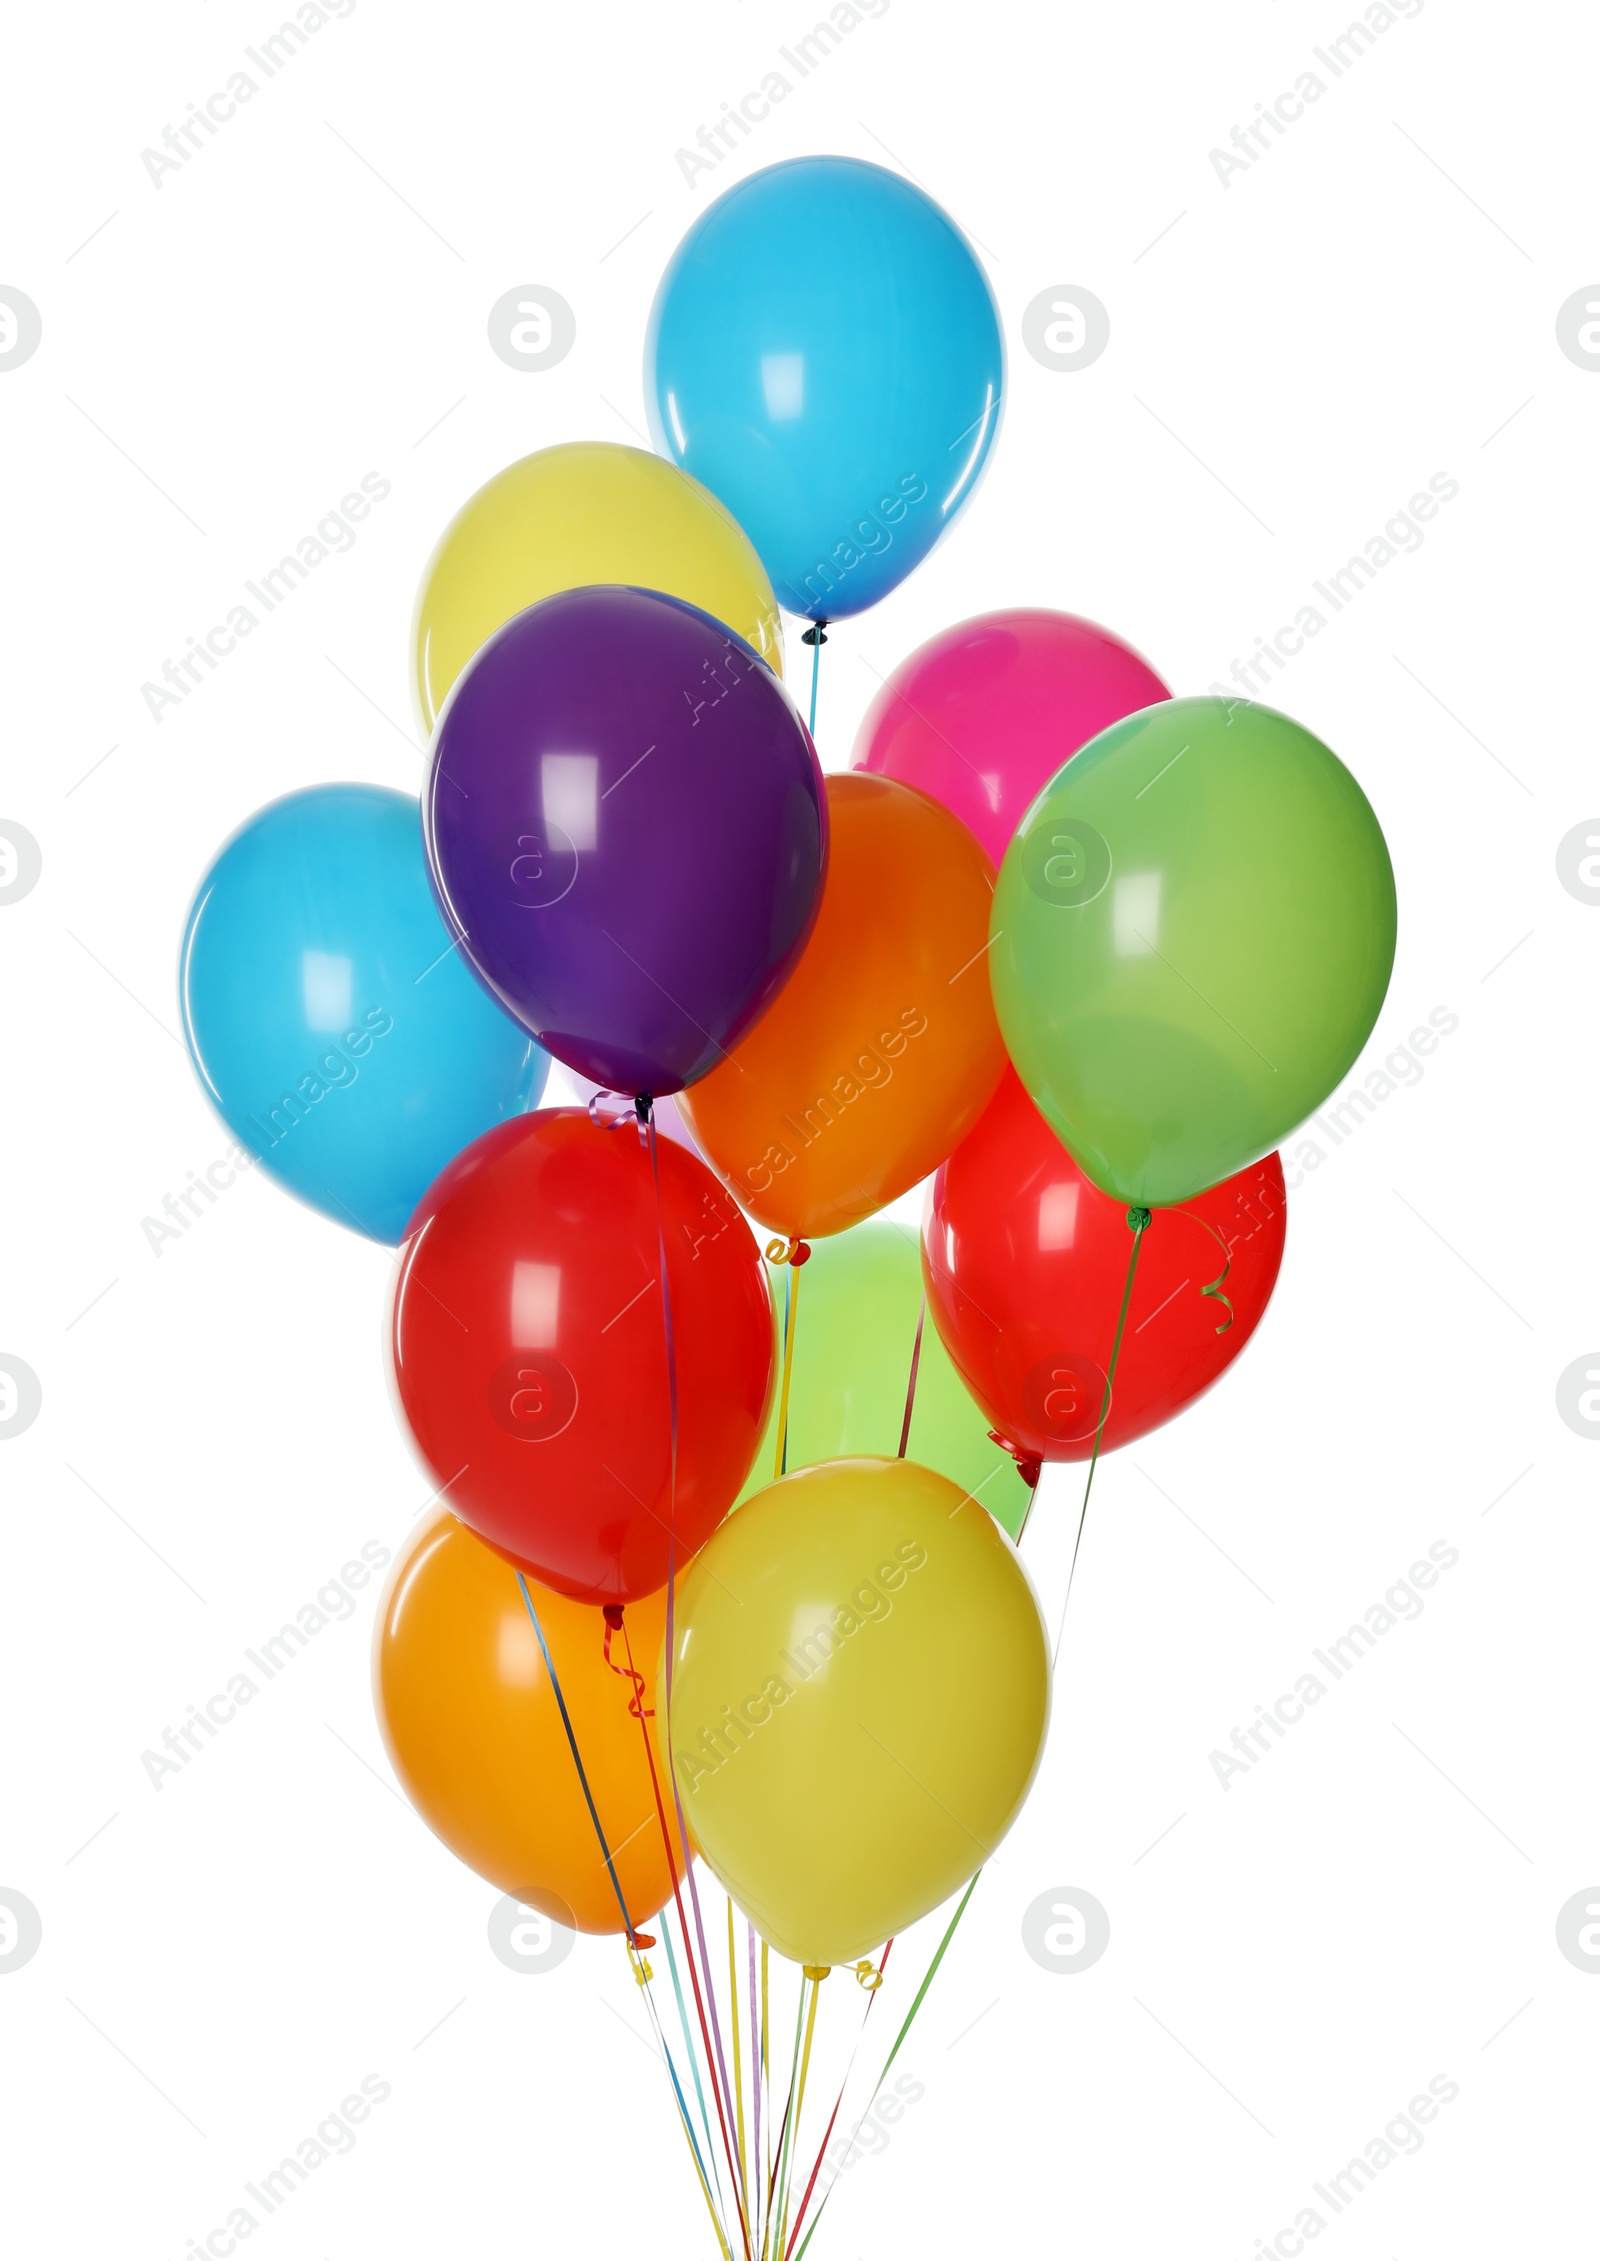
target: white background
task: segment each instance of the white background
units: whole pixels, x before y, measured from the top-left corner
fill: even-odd
[[[829,641],[818,726],[826,764],[841,767],[876,678],[934,628],[1013,602],[1077,609],[1127,634],[1180,691],[1205,689],[1440,471],[1460,496],[1289,668],[1274,696],[1344,755],[1376,803],[1399,873],[1400,954],[1364,1072],[1442,1006],[1460,1027],[1292,1196],[1287,1263],[1258,1341],[1203,1406],[1102,1468],[1073,1599],[1047,1762],[906,2047],[925,2094],[837,2191],[815,2252],[1251,2256],[1438,2073],[1461,2094],[1322,2234],[1342,2258],[1569,2250],[1589,2231],[1600,1984],[1557,1952],[1556,1910],[1595,1879],[1596,1446],[1557,1418],[1556,1377],[1595,1344],[1596,911],[1557,884],[1556,844],[1594,811],[1595,375],[1557,350],[1556,309],[1595,276],[1594,27],[1586,11],[1433,1],[1395,24],[1253,168],[1222,186],[1208,157],[1350,20],[1331,0],[1028,10],[891,0],[722,165],[713,188],[788,154],[840,150],[911,169],[984,247],[1011,353],[1006,423],[978,498],[913,581]],[[640,345],[655,278],[712,187],[686,185],[673,155],[815,20],[798,0],[560,9],[357,0],[159,189],[139,157],[280,21],[251,0],[13,12],[2,64],[0,276],[42,309],[41,349],[0,381],[5,764],[0,809],[42,843],[42,882],[0,914],[5,1083],[0,1345],[40,1375],[43,1413],[4,1447],[0,1879],[41,1911],[41,1950],[0,1982],[1,2217],[19,2254],[182,2256],[366,2074],[393,2088],[359,2138],[257,2231],[251,2253],[325,2257],[712,2250],[621,1950],[589,1941],[547,1977],[507,1971],[485,1942],[492,1893],[434,1842],[389,1781],[367,1693],[371,1593],[159,1793],[139,1759],[357,1549],[400,1544],[424,1492],[389,1410],[378,1347],[389,1259],[250,1178],[157,1259],[140,1221],[225,1146],[175,1037],[174,948],[198,871],[253,806],[310,780],[418,784],[405,640],[417,574],[445,518],[496,467],[551,441],[642,433]],[[158,728],[139,690],[370,470],[394,486],[360,534]],[[1461,1557],[1428,1598],[1246,1776],[1222,1788],[1208,1758],[1439,1539]],[[1110,309],[1110,348],[1078,374],[1043,368],[1020,348],[1022,308],[1055,283],[1087,286]],[[578,342],[557,369],[519,374],[489,353],[489,304],[531,281],[571,301]],[[1027,1959],[1021,1912],[1055,1885],[1092,1891],[1111,1915],[1108,1953],[1075,1977]],[[1050,1475],[1028,1546],[1047,1607],[1059,1606],[1075,1482]],[[880,2053],[934,1935],[924,1926],[873,2023]]]

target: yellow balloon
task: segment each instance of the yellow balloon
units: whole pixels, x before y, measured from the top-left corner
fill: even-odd
[[[741,635],[782,676],[779,610],[761,560],[736,520],[709,491],[670,463],[640,450],[596,441],[550,447],[510,465],[476,491],[447,527],[423,574],[413,624],[413,688],[424,730],[430,734],[452,684],[496,629],[515,614],[550,594],[589,584],[624,583],[657,590],[695,604]]]
[[[657,1719],[666,1726],[687,1826],[712,1870],[774,1948],[804,1965],[851,1964],[941,1903],[992,1854],[1021,1808],[1041,1755],[1050,1705],[1049,1645],[1034,1592],[1013,1543],[981,1506],[945,1477],[912,1462],[864,1457],[814,1464],[766,1488],[716,1531],[684,1576],[676,1605],[669,1719],[665,1656],[657,1684]]]

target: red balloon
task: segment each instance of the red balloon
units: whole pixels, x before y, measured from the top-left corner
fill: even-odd
[[[973,1397],[1024,1459],[1084,1461],[1093,1447],[1133,1241],[1125,1208],[1085,1177],[1009,1070],[984,1118],[936,1174],[924,1225],[922,1273],[937,1331]],[[1177,1208],[1156,1208],[1142,1241],[1101,1450],[1126,1443],[1167,1421],[1205,1391],[1237,1357],[1264,1313],[1282,1260],[1287,1194],[1275,1152]]]
[[[472,1530],[544,1584],[577,1599],[623,1603],[652,1592],[703,1543],[731,1505],[747,1475],[765,1422],[772,1385],[773,1319],[760,1253],[743,1216],[702,1162],[672,1141],[658,1137],[659,1211],[649,1155],[631,1119],[603,1128],[582,1109],[553,1109],[495,1126],[458,1155],[423,1196],[401,1249],[390,1316],[391,1374],[405,1422],[445,1501]],[[659,1281],[664,1239],[676,1381],[676,1470],[667,1339]]]

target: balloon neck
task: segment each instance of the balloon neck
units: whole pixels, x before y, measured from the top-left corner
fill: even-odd
[[[1042,1474],[1042,1461],[1038,1458],[1026,1456],[1015,1444],[1000,1431],[992,1429],[987,1433],[989,1440],[1013,1458],[1019,1476],[1031,1493],[1036,1489]]]
[[[801,635],[801,640],[804,645],[814,648],[827,642],[827,622],[817,621]]]
[[[831,1966],[813,1965],[802,1965],[802,1974],[804,1978],[819,1984],[830,1975]]]
[[[1130,1206],[1127,1212],[1126,1220],[1130,1230],[1137,1235],[1149,1228],[1152,1222],[1152,1213],[1149,1208],[1140,1206]]]
[[[619,1604],[603,1604],[603,1615],[606,1626],[613,1632],[621,1630],[623,1623],[623,1606]]]

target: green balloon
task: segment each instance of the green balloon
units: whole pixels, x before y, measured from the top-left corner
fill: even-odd
[[[1370,1034],[1388,986],[1396,938],[1393,866],[1375,814],[1353,776],[1321,741],[1285,716],[1248,702],[1189,697],[1150,707],[1109,727],[1073,757],[1032,805],[1004,857],[992,913],[991,981],[1003,1037],[1026,1090],[1084,1171],[1116,1199],[1144,1206],[1179,1204],[1273,1149],[1342,1079]]]
[[[898,1455],[923,1289],[918,1237],[910,1228],[879,1218],[816,1242],[800,1273],[789,1406],[787,1468],[849,1455]],[[906,1457],[948,1476],[979,1500],[1015,1538],[1030,1496],[1011,1458],[988,1440],[988,1422],[960,1379],[929,1316],[923,1327]],[[774,1410],[738,1504],[775,1480],[778,1398]],[[781,1383],[783,1281],[776,1283]]]

